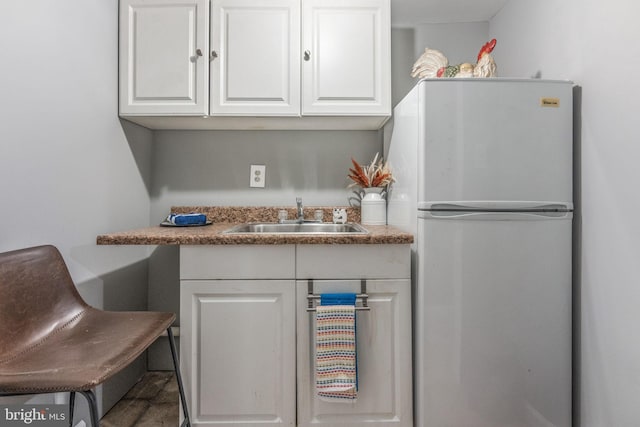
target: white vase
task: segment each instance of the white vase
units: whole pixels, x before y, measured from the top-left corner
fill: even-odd
[[[361,201],[361,223],[364,225],[386,225],[386,201],[382,195],[384,188],[380,187],[371,187],[369,188],[363,188],[364,195]]]

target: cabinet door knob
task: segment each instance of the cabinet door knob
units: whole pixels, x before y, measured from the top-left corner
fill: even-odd
[[[196,55],[201,57],[202,56],[203,56],[201,49],[196,49]]]
[[[305,61],[309,61],[311,57],[311,52],[309,50],[305,50],[304,53],[304,59]]]
[[[218,55],[216,51],[214,50],[212,51],[211,52],[210,59],[211,61],[218,57]]]

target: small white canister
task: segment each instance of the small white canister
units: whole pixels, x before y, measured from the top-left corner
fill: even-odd
[[[364,195],[361,201],[361,223],[364,225],[386,225],[386,201],[382,195],[383,188],[379,187],[372,187],[370,188],[363,188]]]

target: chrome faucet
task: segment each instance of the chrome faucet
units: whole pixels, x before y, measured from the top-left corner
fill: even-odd
[[[297,222],[299,223],[303,223],[304,221],[304,214],[302,202],[302,198],[297,196],[296,200],[297,208]]]
[[[322,219],[314,220],[304,220],[304,212],[303,205],[301,197],[296,197],[297,212],[296,219],[287,220],[286,210],[281,210],[279,213],[278,222],[281,224],[294,224],[315,223],[322,223]]]

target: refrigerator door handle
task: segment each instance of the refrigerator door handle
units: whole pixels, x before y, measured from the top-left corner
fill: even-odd
[[[418,202],[418,210],[439,211],[478,211],[501,212],[524,211],[543,211],[548,212],[569,211],[573,210],[573,203],[562,203],[547,201],[503,201],[480,200],[476,201],[463,201],[465,202],[456,201]]]
[[[498,221],[521,221],[544,220],[563,220],[573,218],[573,213],[570,211],[540,211],[518,212],[501,212],[479,211],[427,211],[419,210],[418,217],[424,219],[461,220],[475,220]]]

